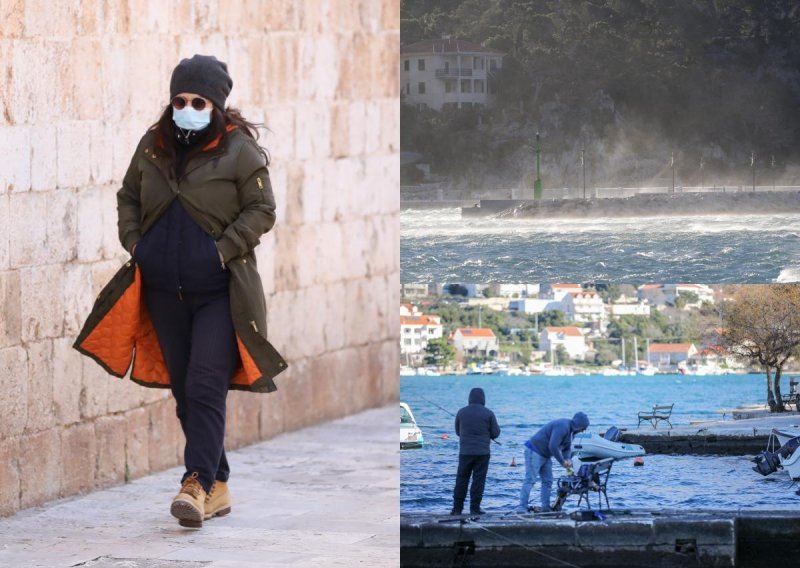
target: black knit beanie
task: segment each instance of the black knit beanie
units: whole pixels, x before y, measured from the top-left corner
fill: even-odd
[[[228,72],[226,63],[218,60],[213,56],[195,54],[191,59],[183,58],[173,71],[170,83],[170,100],[180,93],[185,92],[198,94],[212,101],[216,107],[223,111],[225,107],[225,101],[231,90],[233,82]]]

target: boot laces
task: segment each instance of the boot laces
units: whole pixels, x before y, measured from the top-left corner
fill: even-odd
[[[181,492],[186,493],[190,495],[195,499],[199,498],[202,487],[199,482],[197,478],[198,476],[197,472],[193,472],[190,477],[186,478],[182,485]]]

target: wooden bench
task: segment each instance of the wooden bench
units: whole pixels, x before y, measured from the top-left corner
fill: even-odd
[[[643,411],[638,412],[638,419],[639,421],[637,427],[644,421],[650,422],[652,427],[657,428],[658,421],[666,421],[672,429],[672,425],[670,419],[674,404],[669,405],[654,405],[651,412]]]

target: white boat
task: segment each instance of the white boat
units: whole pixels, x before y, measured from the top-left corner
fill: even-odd
[[[414,368],[405,366],[401,366],[400,371],[400,376],[414,376],[416,375],[416,371]]]
[[[800,426],[789,426],[778,429],[777,428],[772,430],[772,434],[776,437],[778,441],[779,447],[785,444],[793,438],[800,436]]]
[[[400,424],[400,449],[407,449],[422,448],[424,441],[422,431],[417,425],[412,412],[407,404],[400,402],[401,423]]]
[[[791,479],[796,480],[800,479],[800,447],[798,447],[787,457],[779,456],[780,462],[783,469],[787,471]]]
[[[646,453],[643,447],[639,445],[622,443],[608,440],[594,433],[579,433],[574,436],[572,446],[573,455],[578,458],[584,461],[588,459],[603,458],[610,458],[619,459],[636,457],[645,455]]]

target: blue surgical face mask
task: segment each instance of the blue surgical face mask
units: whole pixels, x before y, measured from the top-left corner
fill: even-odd
[[[173,108],[173,120],[179,128],[191,130],[199,130],[205,128],[210,123],[211,117],[210,118],[211,108],[198,111],[188,106],[179,110]]]

